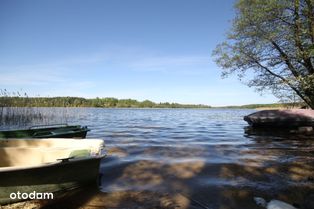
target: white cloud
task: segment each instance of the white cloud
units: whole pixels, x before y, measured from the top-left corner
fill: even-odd
[[[69,82],[71,77],[77,73],[82,72],[88,72],[93,73],[94,63],[106,70],[119,70],[132,72],[136,71],[146,73],[154,72],[167,73],[175,73],[187,75],[198,75],[205,72],[208,73],[212,64],[210,62],[209,55],[201,55],[197,56],[193,55],[176,55],[160,56],[143,49],[128,47],[129,48],[115,47],[95,53],[86,55],[79,55],[61,60],[56,60],[45,63],[38,63],[27,65],[22,65],[0,66],[0,71],[1,75],[0,80],[0,84],[4,86],[23,86],[27,85],[36,86],[44,85],[48,83],[59,84]],[[84,80],[85,82],[89,80]]]
[[[115,47],[92,54],[79,55],[59,60],[55,60],[45,63],[38,63],[31,65],[22,65],[0,66],[0,88],[28,90],[27,94],[39,94],[42,96],[61,96],[104,97],[129,98],[141,100],[147,99],[157,102],[201,103],[212,105],[222,105],[240,103],[256,103],[262,101],[272,101],[272,97],[262,98],[251,90],[241,84],[235,79],[220,80],[219,70],[216,66],[210,59],[210,55],[202,54],[197,55],[191,54],[162,55],[138,48],[130,48]],[[142,86],[140,81],[135,77],[138,75],[144,75],[145,81]],[[127,77],[129,75],[133,79],[130,83]],[[169,75],[167,81],[163,81],[163,78]],[[176,80],[181,75],[182,80]],[[132,87],[132,82],[136,84]]]
[[[17,66],[19,67],[11,68],[7,71],[1,72],[1,74],[0,81],[1,85],[6,85],[10,86],[19,85],[19,86],[24,85],[41,85],[49,83],[58,83],[63,82],[66,80],[65,79],[61,72],[63,72],[63,68],[49,68],[34,66],[25,67],[21,66]]]
[[[160,57],[156,56],[158,57],[144,57],[140,60],[136,60],[132,63],[130,64],[134,67],[145,68],[152,68],[170,66],[181,66],[202,65],[210,63],[208,57],[202,56],[172,56]]]

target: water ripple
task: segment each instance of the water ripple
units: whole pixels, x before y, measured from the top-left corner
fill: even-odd
[[[273,136],[249,135],[244,132],[246,124],[243,120],[243,116],[252,113],[254,110],[184,109],[98,109],[92,108],[87,110],[83,121],[79,120],[70,122],[87,125],[93,130],[88,134],[88,138],[103,138],[107,146],[108,157],[102,162],[101,171],[104,175],[102,182],[102,191],[151,190],[181,191],[190,192],[194,191],[199,196],[208,193],[212,190],[220,192],[222,188],[235,188],[239,190],[264,192],[264,195],[274,195],[284,191],[296,190],[313,191],[314,186],[311,180],[314,175],[314,140],[307,138],[301,141],[297,137],[289,136]]]

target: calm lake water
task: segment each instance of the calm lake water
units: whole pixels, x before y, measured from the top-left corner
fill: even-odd
[[[256,110],[226,109],[112,109],[90,108],[75,108],[70,115],[68,122],[76,124],[88,125],[91,130],[86,138],[101,138],[105,140],[108,157],[102,161],[100,170],[102,174],[100,192],[92,195],[82,204],[91,209],[92,205],[105,208],[215,208],[219,209],[236,208],[259,208],[252,198],[259,195],[267,200],[279,199],[302,208],[309,208],[314,195],[314,143],[313,136],[305,136],[266,134],[247,134],[244,130],[247,125],[242,117]]]
[[[256,110],[224,109],[95,109],[85,109],[71,122],[88,125],[92,131],[88,133],[88,138],[101,138],[105,140],[108,157],[103,160],[101,167],[102,178],[100,190],[117,200],[107,207],[119,207],[123,201],[138,202],[134,209],[148,203],[133,196],[126,198],[121,198],[121,192],[151,192],[161,199],[167,197],[169,202],[165,205],[160,199],[160,205],[172,207],[176,206],[184,208],[258,208],[253,200],[253,196],[261,196],[268,200],[279,199],[303,208],[307,208],[307,203],[312,196],[314,189],[313,175],[314,169],[314,140],[309,136],[304,137],[289,135],[250,135],[245,133],[244,129],[247,125],[242,117]],[[97,204],[106,204],[98,199]],[[102,197],[107,200],[111,198],[107,196]],[[134,201],[130,201],[133,197]]]

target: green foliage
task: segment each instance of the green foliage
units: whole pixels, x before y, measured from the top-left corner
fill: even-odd
[[[213,53],[216,63],[223,68],[223,77],[235,72],[242,81],[251,87],[255,87],[259,91],[269,90],[273,92],[276,97],[282,98],[289,95],[293,92],[309,106],[314,109],[314,84],[313,80],[314,72],[314,58],[313,54],[314,44],[314,0],[239,0],[235,6],[237,13],[233,22],[233,26],[228,36],[226,41],[218,45]]]
[[[221,108],[234,109],[268,109],[272,109],[289,108],[294,108],[298,107],[299,108],[305,105],[303,104],[305,103],[275,103],[271,104],[252,104],[236,106],[225,106]]]
[[[105,98],[98,98],[88,99],[77,97],[30,97],[8,96],[0,96],[0,107],[90,107],[113,108],[210,108],[210,106],[204,105],[191,105],[187,104],[167,103],[155,103],[151,101],[147,100],[140,102],[136,100],[131,99],[127,99]]]

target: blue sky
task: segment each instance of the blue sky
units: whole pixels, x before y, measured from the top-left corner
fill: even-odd
[[[211,52],[219,42],[223,41],[234,16],[233,0],[99,0],[0,0],[0,89],[24,92],[31,96],[66,96],[131,98],[141,100],[147,99],[157,102],[173,102],[197,104],[206,104],[216,106],[236,104],[261,103],[269,103],[278,101],[273,96],[260,94],[240,83],[235,76],[222,80],[220,76],[221,71],[212,60]]]

